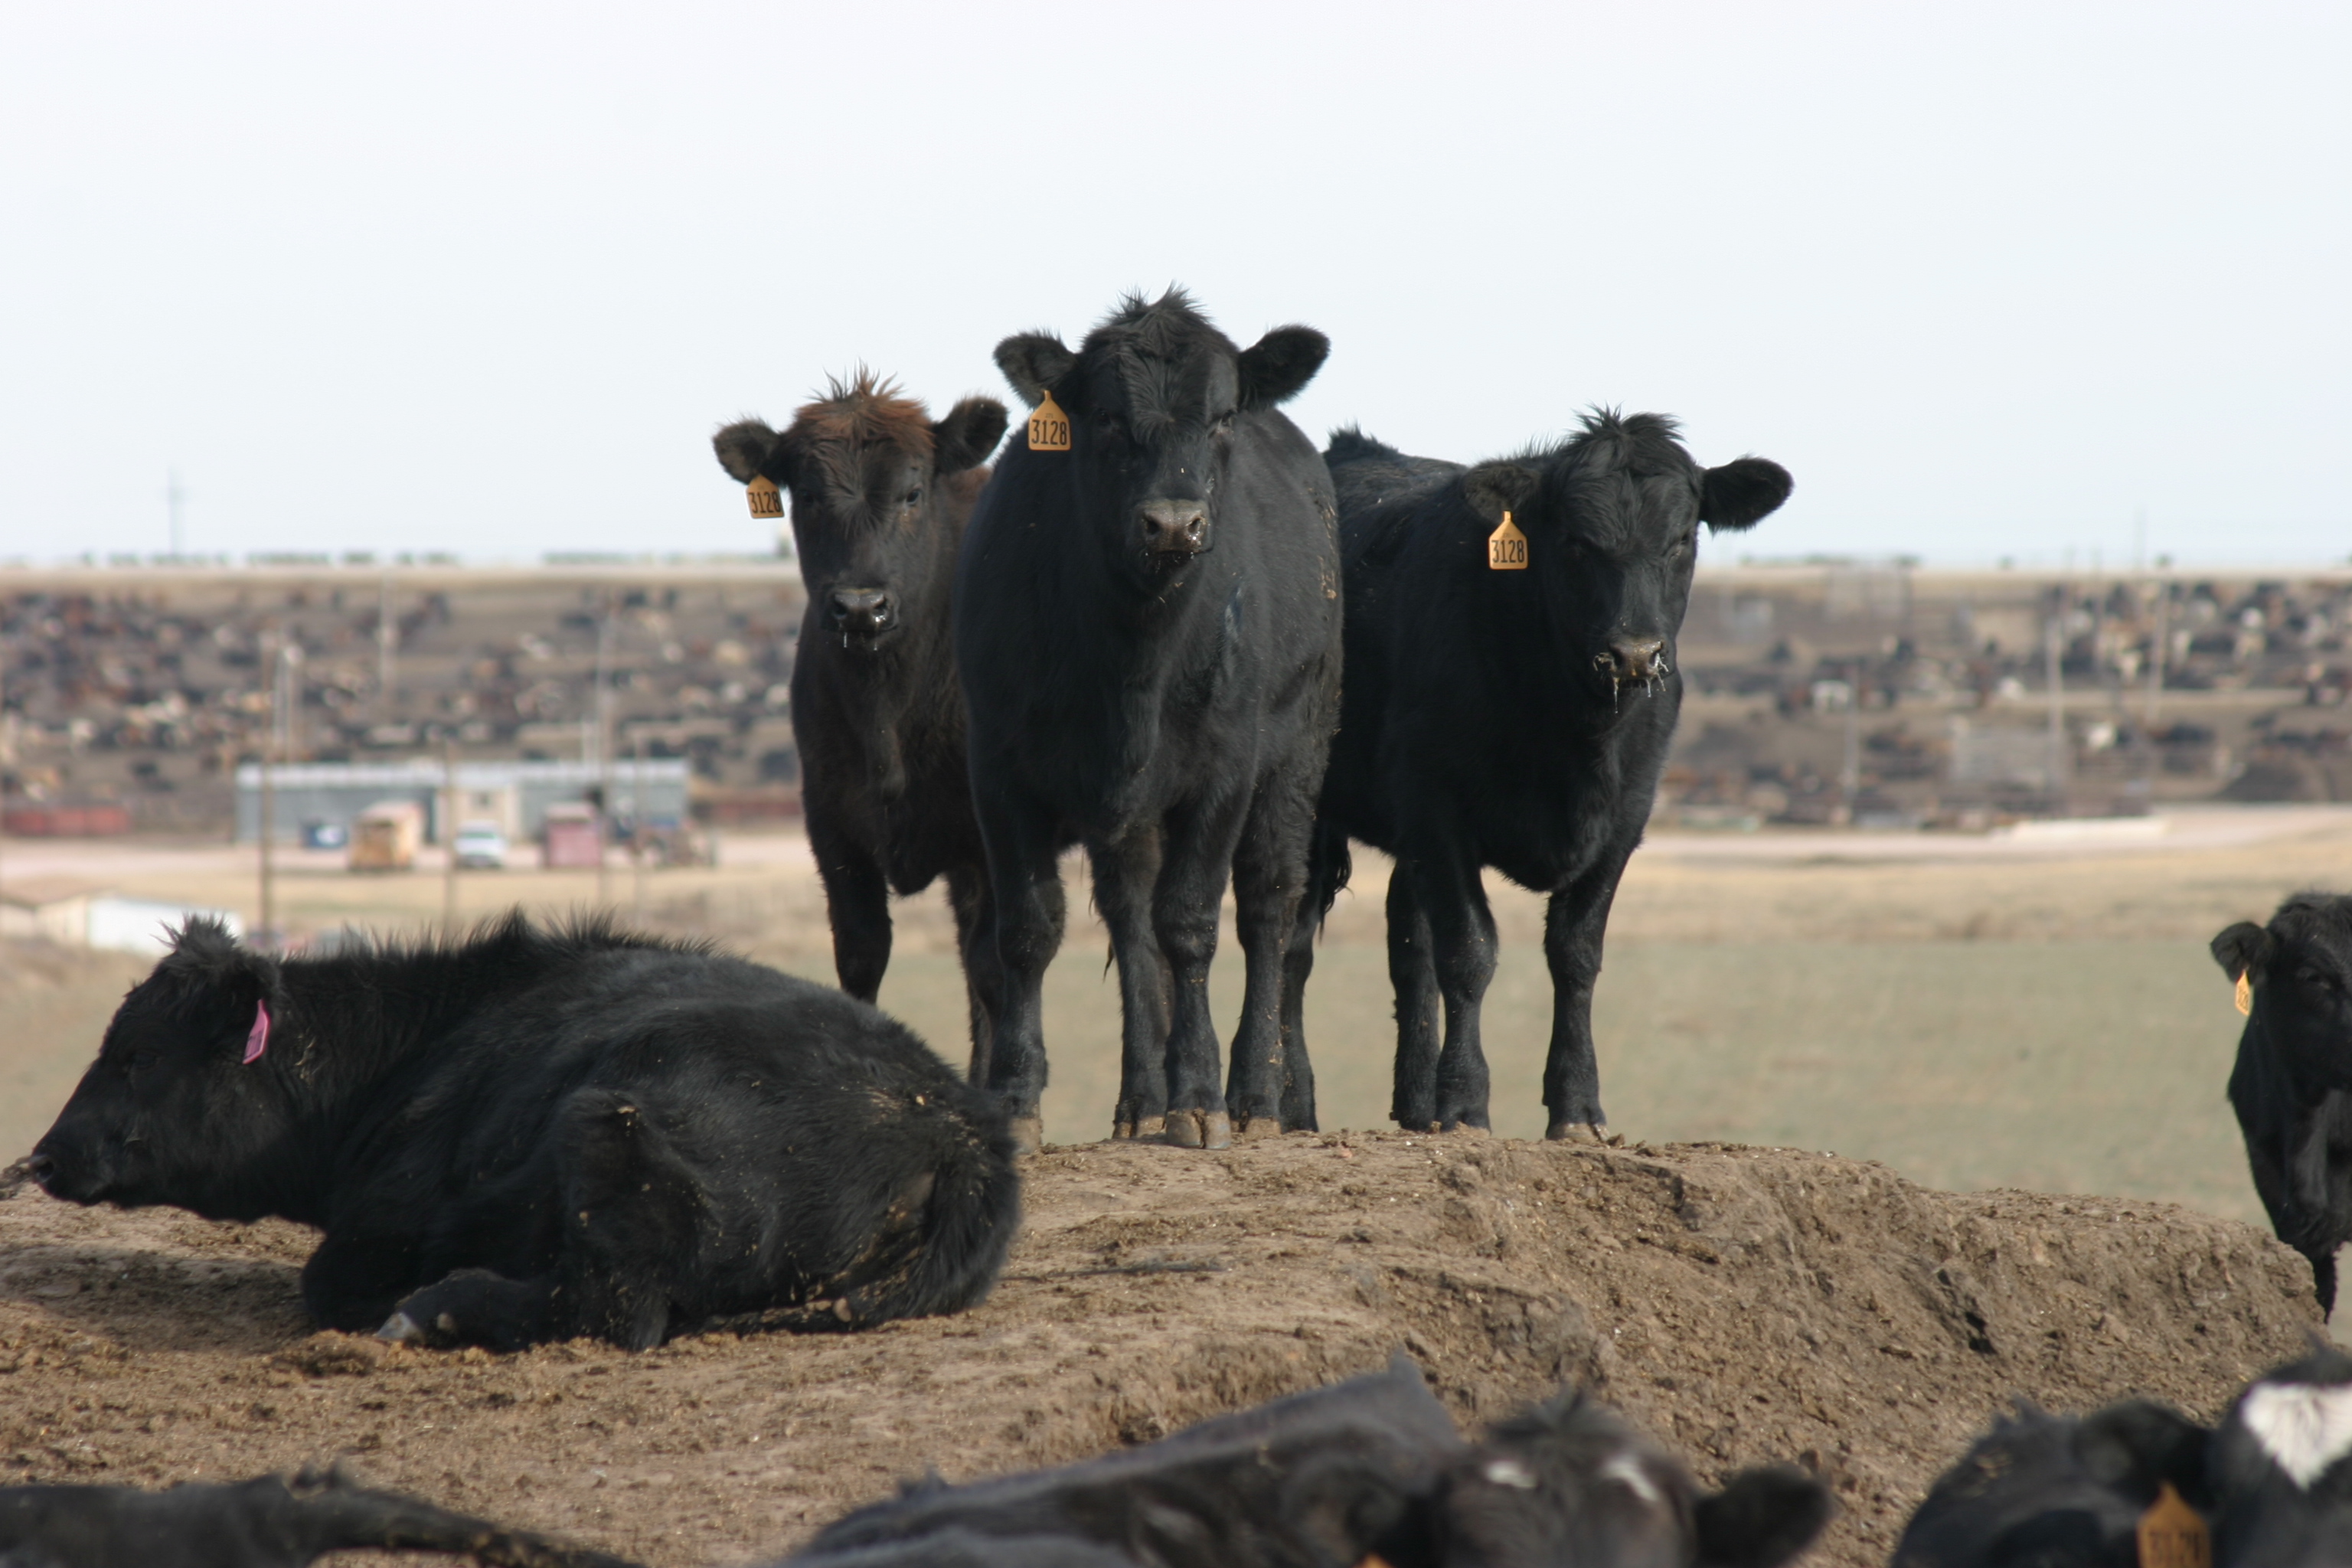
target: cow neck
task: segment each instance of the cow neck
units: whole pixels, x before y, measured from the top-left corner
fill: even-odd
[[[452,948],[387,953],[366,952],[289,961],[281,966],[273,1055],[288,1051],[280,1075],[320,1137],[320,1171],[369,1118],[396,1111],[401,1098],[386,1089],[440,1058],[438,1047],[457,1026],[492,997],[539,979],[519,944],[496,937]]]

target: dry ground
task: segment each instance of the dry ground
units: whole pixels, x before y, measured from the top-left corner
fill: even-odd
[[[1703,1145],[1613,1150],[1387,1133],[1281,1138],[1213,1155],[1135,1144],[1050,1150],[1028,1163],[1029,1225],[995,1297],[972,1313],[853,1335],[702,1334],[638,1357],[581,1342],[508,1357],[419,1352],[306,1331],[294,1276],[313,1238],[291,1225],[215,1226],[177,1214],[74,1210],[27,1189],[0,1204],[0,1479],[211,1479],[346,1456],[364,1478],[668,1566],[758,1560],[929,1467],[953,1479],[1079,1457],[1411,1354],[1465,1423],[1493,1417],[1572,1380],[1591,1384],[1683,1452],[1704,1475],[1777,1458],[1810,1464],[1833,1483],[1843,1512],[1816,1563],[1877,1563],[1933,1474],[2015,1395],[2075,1409],[2142,1390],[2210,1416],[2255,1371],[2295,1353],[2315,1323],[2302,1261],[2249,1226],[2159,1205],[1921,1191],[1878,1165],[1788,1151]]]

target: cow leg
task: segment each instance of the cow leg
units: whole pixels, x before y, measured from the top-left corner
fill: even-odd
[[[892,939],[889,892],[883,868],[874,856],[812,820],[810,826],[811,842],[826,897],[839,983],[844,991],[867,1004],[875,1003],[889,960]]]
[[[1606,922],[1629,848],[1552,895],[1547,909],[1545,952],[1554,990],[1554,1017],[1544,1077],[1544,1101],[1549,1112],[1547,1137],[1557,1141],[1584,1136],[1605,1140],[1608,1129],[1599,1093],[1597,1060],[1591,1027],[1591,998],[1601,963]]]
[[[1163,862],[1153,900],[1154,931],[1170,968],[1172,997],[1171,1030],[1166,1044],[1169,1141],[1186,1147],[1222,1148],[1230,1145],[1232,1128],[1222,1081],[1219,1042],[1208,995],[1209,974],[1216,946],[1218,919],[1248,798],[1244,797],[1170,812],[1163,822]]]
[[[989,860],[991,899],[1002,995],[993,1023],[987,1089],[1007,1108],[1017,1149],[1034,1153],[1042,1140],[1041,1100],[1047,1075],[1042,1028],[1042,978],[1045,967],[1059,948],[1065,909],[1050,823],[1026,806],[982,800],[982,823]]]
[[[1314,942],[1340,888],[1347,883],[1350,868],[1346,835],[1326,822],[1317,822],[1310,845],[1307,893],[1299,903],[1296,923],[1285,952],[1282,1009],[1283,1087],[1282,1124],[1286,1131],[1317,1131],[1313,1075],[1305,1037],[1303,998],[1314,964]]]
[[[988,1079],[993,1014],[1001,1000],[1002,980],[995,951],[995,936],[984,867],[956,866],[946,872],[948,897],[957,930],[959,952],[966,985],[971,1046],[968,1080],[984,1086]]]
[[[629,1350],[647,1349],[663,1342],[670,1331],[676,1272],[694,1265],[705,1205],[698,1182],[637,1096],[628,1091],[598,1089],[577,1091],[565,1110],[561,1161],[564,1233],[551,1330],[598,1336]]]
[[[548,1278],[516,1280],[485,1269],[468,1268],[454,1271],[437,1282],[404,1297],[376,1332],[387,1341],[445,1347],[476,1342],[502,1352],[517,1351],[551,1337],[553,1280]]]
[[[1398,1032],[1391,1116],[1404,1129],[1419,1131],[1430,1129],[1436,1121],[1436,1077],[1441,1038],[1438,1025],[1439,998],[1433,964],[1430,927],[1414,890],[1412,879],[1401,859],[1391,868],[1385,905],[1389,966]]]
[[[1476,862],[1451,847],[1408,858],[1416,896],[1428,922],[1433,963],[1444,1012],[1444,1037],[1436,1064],[1433,1123],[1444,1131],[1465,1126],[1485,1131],[1489,1125],[1488,1072],[1481,1040],[1481,1008],[1496,961],[1496,934]]]
[[[1265,784],[1246,819],[1234,861],[1237,936],[1245,958],[1244,1008],[1230,1055],[1226,1105],[1235,1130],[1313,1131],[1314,1120],[1310,1067],[1302,1096],[1292,1084],[1283,1029],[1287,948],[1305,902],[1314,823],[1312,796],[1305,798],[1280,774]],[[1304,1044],[1300,1040],[1297,1053],[1304,1065]],[[1292,1114],[1303,1112],[1303,1121],[1294,1124]]]
[[[402,1297],[415,1287],[423,1267],[421,1236],[415,1228],[396,1231],[339,1225],[330,1229],[301,1269],[300,1285],[305,1306],[320,1327],[356,1332],[368,1331],[382,1324]],[[404,1213],[383,1217],[415,1224],[417,1216]]]
[[[1120,1089],[1114,1113],[1113,1139],[1157,1137],[1164,1133],[1169,1098],[1165,1055],[1171,1025],[1171,974],[1151,926],[1150,896],[1160,868],[1160,840],[1156,827],[1137,827],[1117,841],[1089,841],[1095,903],[1108,930],[1119,979],[1122,1026]]]

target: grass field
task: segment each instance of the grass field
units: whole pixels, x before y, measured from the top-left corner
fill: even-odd
[[[2220,848],[2013,861],[1850,863],[1810,853],[1738,863],[1644,851],[1621,893],[1596,1009],[1603,1087],[1613,1129],[1635,1140],[1743,1142],[1880,1159],[1923,1184],[1957,1190],[2004,1186],[2174,1200],[2231,1217],[2260,1219],[2223,1089],[2240,1024],[2203,941],[2230,920],[2262,915],[2285,891],[2305,885],[2352,886],[2352,817]],[[1393,1033],[1379,917],[1382,867],[1370,855],[1327,930],[1307,1005],[1324,1127],[1384,1125]],[[737,843],[723,870],[667,873],[649,880],[646,910],[667,929],[708,930],[726,944],[822,981],[833,978],[821,894],[796,842]],[[0,977],[0,1158],[22,1151],[45,1127],[86,1062],[136,963],[95,957],[55,974]],[[1117,989],[1075,879],[1071,940],[1047,975],[1048,1140],[1088,1142],[1108,1133],[1117,1074]],[[1538,1087],[1550,1011],[1535,898],[1498,885],[1494,891],[1504,956],[1486,1008],[1496,1132],[1536,1137],[1544,1124]],[[966,1056],[963,991],[937,896],[900,902],[898,948],[880,1000],[959,1065]],[[289,870],[280,905],[314,928],[346,920],[411,929],[440,914],[438,878],[353,879],[323,863]],[[246,906],[250,852],[197,846],[121,850],[106,879],[142,895]],[[582,874],[511,873],[461,884],[462,919],[514,905],[560,911],[589,903],[594,882]],[[1212,985],[1225,1028],[1239,1007],[1239,959],[1226,942]],[[629,896],[625,872],[607,889]]]

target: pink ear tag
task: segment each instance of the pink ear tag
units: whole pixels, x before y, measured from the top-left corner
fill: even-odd
[[[248,1035],[242,1061],[248,1066],[261,1059],[267,1049],[271,1020],[265,1002],[257,1002],[255,1019]]]

